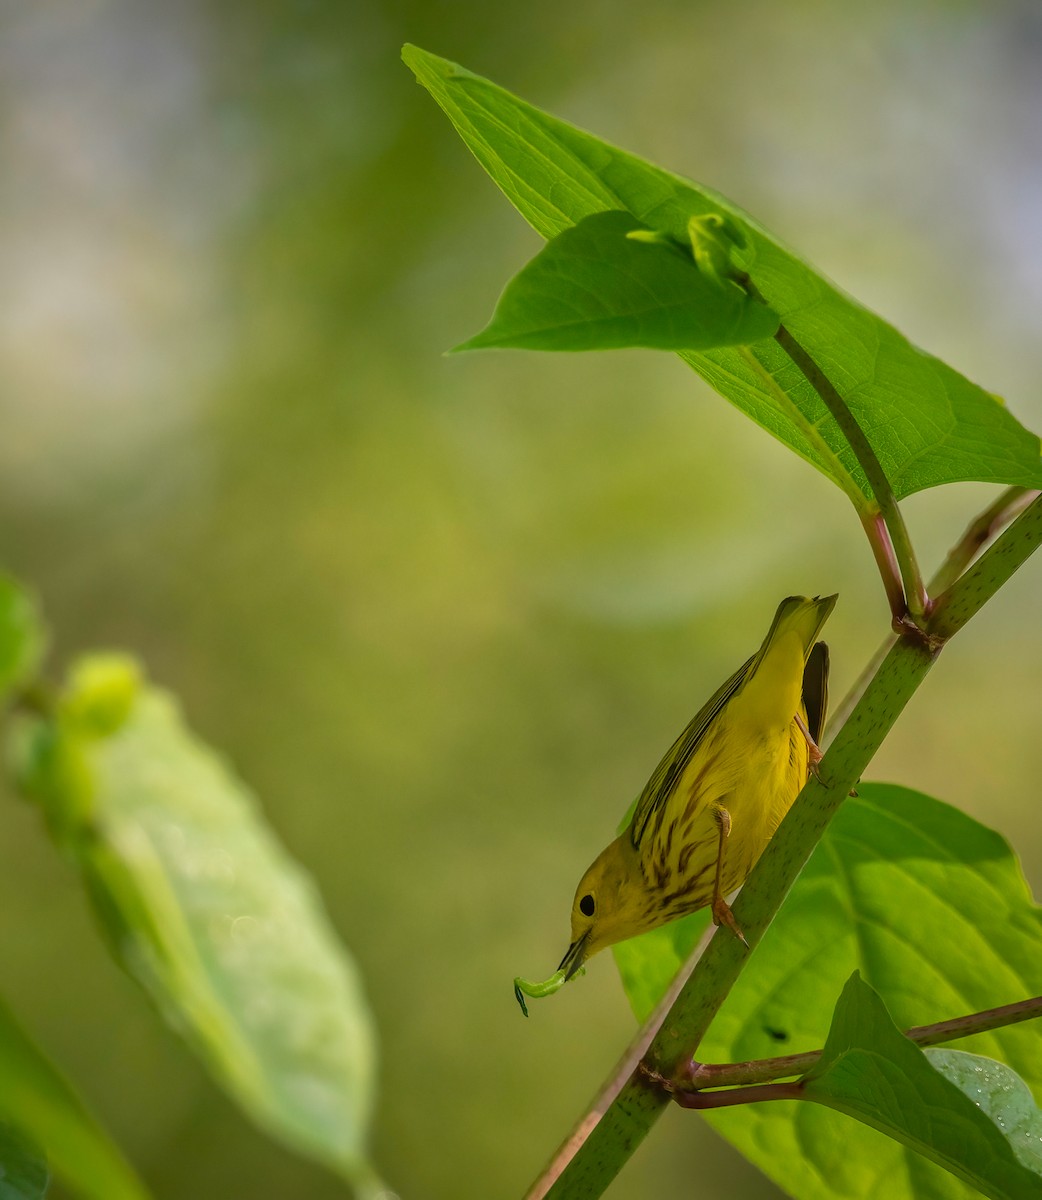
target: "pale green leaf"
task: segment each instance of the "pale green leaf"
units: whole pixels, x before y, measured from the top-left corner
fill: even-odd
[[[142,684],[133,662],[113,656],[85,660],[75,668],[55,722],[39,722],[20,738],[23,785],[41,804],[82,873],[119,960],[139,980],[168,1020],[199,1053],[215,1077],[258,1123],[293,1147],[323,1162],[365,1191],[378,1188],[364,1149],[373,1095],[374,1038],[371,1020],[354,964],[329,922],[313,883],[288,855],[264,822],[254,798],[222,759],[189,732],[171,696]]]

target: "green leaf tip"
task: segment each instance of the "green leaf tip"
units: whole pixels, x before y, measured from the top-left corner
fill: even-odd
[[[749,239],[735,219],[722,213],[712,212],[691,217],[688,222],[688,235],[695,262],[704,274],[720,283],[737,278],[748,264]],[[735,261],[744,256],[745,262]]]
[[[132,656],[120,653],[107,653],[88,656],[76,661],[69,672],[66,695],[62,703],[63,712],[80,732],[97,737],[112,736],[126,721],[143,684],[143,670]]]
[[[401,59],[413,72],[417,80],[422,86],[429,87],[432,82],[439,80],[451,81],[455,78],[480,79],[476,75],[451,60],[440,57],[411,43],[404,43],[401,50]]]
[[[662,246],[667,248],[687,261],[691,260],[691,249],[679,243],[670,235],[661,231],[639,228],[626,233],[625,237],[629,240],[647,245]]]
[[[667,235],[658,231],[643,229],[637,229],[631,231],[625,235],[627,239],[655,245],[675,245],[675,241]]]

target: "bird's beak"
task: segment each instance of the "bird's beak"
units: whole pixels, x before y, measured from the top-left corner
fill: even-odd
[[[569,981],[582,965],[586,956],[585,951],[590,932],[588,929],[580,938],[572,942],[560,964],[558,970],[565,971],[564,981]]]

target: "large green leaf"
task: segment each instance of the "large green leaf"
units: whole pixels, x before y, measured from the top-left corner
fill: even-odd
[[[30,681],[38,669],[46,647],[46,633],[35,601],[15,580],[0,572],[0,701]]]
[[[627,213],[611,211],[593,214],[554,238],[506,287],[489,327],[457,348],[463,350],[498,347],[564,351],[577,351],[638,346],[671,350],[702,349],[757,341],[774,335],[779,318],[730,279],[716,277],[698,267],[691,252],[671,244],[632,239],[632,232],[648,232]]]
[[[844,397],[871,442],[898,499],[925,488],[962,479],[1042,487],[1038,437],[1024,429],[995,397],[912,344],[887,323],[855,302],[785,248],[746,214],[716,193],[663,170],[539,110],[464,68],[413,46],[405,46],[402,57],[449,117],[472,152],[510,201],[543,237],[550,239],[592,214],[607,210],[627,210],[640,223],[683,243],[690,217],[721,213],[746,230],[751,239],[748,272],[769,304]],[[726,398],[853,495],[868,494],[867,483],[845,440],[811,387],[773,340],[750,346],[684,353],[683,358]]]
[[[802,1081],[803,1097],[853,1117],[911,1147],[993,1200],[1036,1200],[1042,1190],[1042,1177],[1021,1162],[1005,1130],[897,1028],[878,994],[854,973],[841,993],[821,1059]],[[1017,1138],[1018,1150],[1024,1138]]]
[[[50,1179],[42,1152],[32,1143],[16,1131],[12,1125],[0,1123],[0,1200],[43,1200]]]
[[[355,968],[328,921],[312,882],[281,847],[258,813],[256,801],[220,758],[188,732],[171,697],[140,683],[135,665],[121,658],[92,658],[79,663],[53,721],[37,721],[18,736],[23,786],[43,807],[50,825],[80,868],[116,954],[242,1107],[271,1133],[338,1171],[361,1191],[379,1190],[364,1149],[373,1089],[374,1032]]]
[[[74,1092],[13,1018],[6,1006],[0,1001],[0,1118],[41,1149],[70,1191],[88,1200],[147,1200],[147,1192],[121,1154],[95,1122]],[[41,1179],[39,1166],[33,1166],[31,1153],[29,1159],[23,1159],[23,1176],[27,1183]],[[0,1164],[3,1160],[5,1143],[0,1135]],[[0,1183],[0,1200],[7,1199]]]
[[[835,998],[854,969],[879,991],[900,1027],[925,1024],[1042,994],[1042,911],[1035,905],[1010,847],[999,835],[950,806],[915,791],[888,785],[862,784],[833,821],[715,1021],[698,1055],[708,1062],[733,1062],[817,1049],[823,1046]],[[976,1194],[965,1184],[908,1149],[817,1105],[780,1102],[708,1113],[708,1120],[766,1173],[801,1200],[967,1200]],[[617,958],[639,955],[644,973],[631,995],[641,1013],[654,1003],[684,947],[697,939],[702,913],[649,934],[641,947],[618,946]],[[967,1048],[1010,1065],[1037,1093],[1042,1089],[1042,1027],[1033,1021],[974,1036]]]

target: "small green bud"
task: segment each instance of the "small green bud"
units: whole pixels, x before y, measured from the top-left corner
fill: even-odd
[[[688,224],[688,234],[696,264],[703,273],[721,283],[733,280],[743,272],[742,253],[748,249],[748,239],[744,232],[733,219],[718,213],[709,213],[690,218]]]
[[[72,727],[89,736],[105,737],[115,733],[126,721],[141,687],[142,673],[138,663],[130,655],[111,653],[94,655],[78,660],[69,673],[67,690],[62,702],[62,713]]]
[[[674,245],[673,240],[666,234],[660,231],[645,229],[635,229],[625,235],[628,240],[649,244],[655,244]]]

